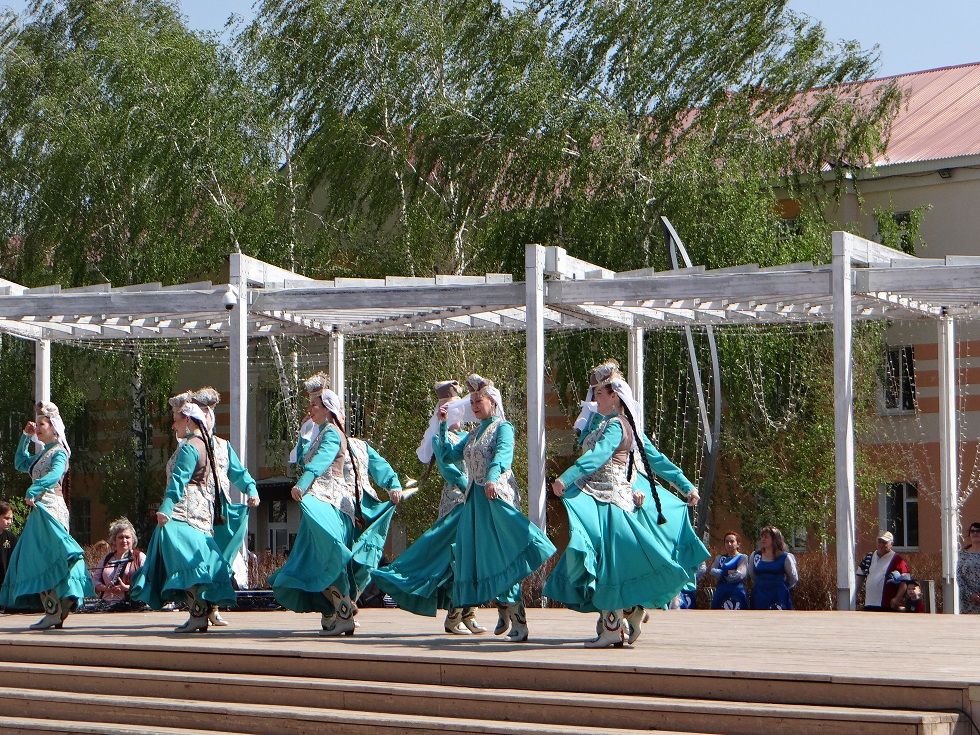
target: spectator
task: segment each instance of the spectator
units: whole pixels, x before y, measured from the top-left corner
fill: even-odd
[[[99,597],[114,609],[131,609],[129,598],[131,580],[133,575],[145,562],[145,554],[137,549],[138,539],[134,528],[127,518],[123,517],[112,522],[109,529],[108,540],[111,549],[94,569],[92,575],[95,590]]]
[[[898,609],[899,612],[922,613],[926,613],[925,603],[919,583],[914,579],[909,578],[907,582],[907,586],[904,598],[900,602]]]
[[[1,586],[5,577],[13,550],[17,542],[17,537],[11,530],[14,518],[13,510],[10,504],[0,500],[0,584]]]
[[[794,555],[786,551],[784,537],[780,530],[773,526],[766,526],[760,532],[760,540],[759,549],[752,555],[748,569],[753,585],[751,596],[751,608],[757,610],[793,610],[792,598],[790,592],[798,581],[797,565]]]
[[[974,521],[968,529],[968,542],[960,552],[957,570],[957,575],[960,593],[961,613],[980,614],[980,521]]]
[[[730,531],[724,535],[725,553],[716,556],[712,563],[709,574],[715,583],[716,587],[711,603],[711,609],[748,609],[748,602],[744,583],[748,573],[748,557],[743,553],[739,553],[739,538],[737,532]]]
[[[864,557],[856,573],[858,577],[864,578],[865,590],[865,598],[864,611],[897,611],[906,594],[909,569],[905,560],[891,548],[895,539],[890,531],[881,531],[877,539],[877,549]]]

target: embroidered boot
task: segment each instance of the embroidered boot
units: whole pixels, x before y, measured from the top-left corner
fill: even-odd
[[[632,644],[640,637],[642,624],[648,622],[649,616],[642,606],[639,605],[623,610],[624,617],[628,630],[628,636],[627,643]]]
[[[69,615],[77,609],[77,601],[73,598],[63,598],[60,600],[61,608],[61,620],[62,625]]]
[[[45,630],[53,628],[61,628],[63,622],[61,601],[57,595],[56,591],[54,589],[41,592],[40,595],[45,614],[43,618],[36,623],[29,626],[30,630]]]
[[[444,624],[445,632],[458,635],[471,635],[471,631],[463,623],[463,608],[450,608],[447,612]]]
[[[625,639],[625,628],[623,620],[623,610],[616,610],[614,611],[604,611],[602,620],[603,628],[599,635],[596,639],[587,640],[583,645],[587,648],[623,647]]]
[[[462,616],[462,624],[473,634],[482,634],[487,632],[486,628],[480,625],[476,618],[476,607],[468,607],[463,609]]]
[[[356,625],[354,619],[357,609],[350,597],[342,594],[336,587],[332,586],[326,589],[324,593],[334,606],[336,615],[329,627],[323,627],[323,615],[321,619],[322,629],[320,635],[334,637],[344,635],[353,636]]]
[[[174,629],[175,633],[183,633],[206,632],[208,628],[208,603],[201,597],[198,587],[186,591],[189,616],[188,621]]]
[[[507,605],[509,621],[510,621],[510,631],[507,635],[508,640],[515,642],[523,642],[527,641],[529,632],[527,624],[526,613],[524,606],[522,602]]]
[[[494,635],[502,635],[510,628],[510,618],[508,612],[508,605],[499,603],[496,603],[498,612],[498,620],[494,630]]]
[[[216,627],[225,627],[229,625],[228,621],[221,616],[217,605],[213,605],[209,604],[208,609],[208,616],[209,624]]]

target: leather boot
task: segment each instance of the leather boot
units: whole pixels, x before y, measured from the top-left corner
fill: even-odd
[[[602,626],[602,630],[597,638],[588,640],[583,644],[587,648],[623,647],[625,640],[625,628],[623,620],[623,610],[617,610],[613,611],[603,611]]]
[[[208,605],[208,616],[209,624],[216,627],[225,627],[229,625],[228,621],[221,616],[217,605]]]
[[[183,633],[206,632],[208,628],[208,604],[200,595],[198,588],[196,587],[186,591],[189,616],[188,620],[182,625],[175,628],[174,633]]]
[[[463,608],[450,608],[447,612],[444,624],[444,628],[446,632],[456,635],[471,635],[471,631],[463,624]]]
[[[473,634],[482,634],[487,632],[486,628],[480,625],[476,618],[476,607],[468,607],[463,609],[462,616],[462,624]]]
[[[640,637],[642,624],[649,620],[649,616],[642,606],[637,605],[631,608],[625,609],[623,612],[628,631],[628,636],[627,643],[632,644]]]
[[[330,637],[334,637],[343,635],[352,636],[356,627],[354,619],[357,609],[350,597],[342,594],[336,587],[331,586],[326,589],[324,593],[333,605],[336,612],[336,616],[328,627],[323,626],[325,616],[321,617],[321,635]]]
[[[40,595],[45,614],[43,618],[37,622],[28,627],[32,630],[45,630],[53,628],[61,628],[64,619],[61,601],[57,595],[56,591],[54,589],[41,592]]]
[[[526,613],[524,606],[522,602],[507,605],[507,609],[510,625],[510,631],[507,635],[508,640],[515,642],[523,642],[527,641],[529,632],[527,624]]]
[[[498,616],[498,620],[494,630],[494,635],[502,635],[510,628],[510,620],[508,612],[508,605],[497,603]]]

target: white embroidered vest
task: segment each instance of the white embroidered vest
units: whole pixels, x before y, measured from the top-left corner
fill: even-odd
[[[496,417],[486,428],[482,435],[476,437],[481,427],[477,426],[470,431],[468,440],[463,452],[464,463],[468,480],[468,494],[474,485],[485,486],[487,473],[494,457],[496,446],[496,434],[503,421]],[[498,497],[516,508],[520,503],[520,492],[510,467],[500,473],[496,485]]]
[[[58,482],[52,487],[40,495],[35,502],[41,505],[68,530],[69,526],[69,513],[63,496],[62,483],[63,478],[59,478]],[[41,452],[30,468],[29,473],[32,479],[36,480],[48,473],[51,469],[55,453],[64,450],[59,444]]]
[[[315,478],[307,492],[318,499],[331,504],[354,521],[356,517],[355,510],[355,498],[353,482],[353,475],[345,470],[351,466],[346,457],[348,453],[345,448],[346,442],[342,436],[342,445],[338,455],[323,474]],[[304,465],[312,461],[329,431],[337,431],[328,427],[319,433],[310,446],[303,458]]]
[[[213,535],[213,506],[215,497],[213,478],[209,482],[206,478],[204,482],[191,481],[185,486],[183,498],[175,504],[171,515],[171,519],[182,521],[208,535]],[[177,448],[169,460],[166,469],[168,477],[172,475],[176,464],[177,454],[186,440],[182,439],[178,444]],[[210,477],[210,469],[205,455],[205,478]]]
[[[377,491],[371,483],[369,468],[369,457],[366,442],[360,439],[348,437],[348,460],[345,464],[345,474],[356,473],[358,487],[361,493],[366,493],[376,500],[380,500]]]
[[[614,504],[629,513],[634,511],[636,507],[633,497],[632,485],[627,478],[627,465],[609,460],[593,473],[577,480],[575,484],[584,492],[590,495],[600,502]],[[593,449],[609,426],[614,422],[622,422],[618,416],[602,420],[599,424],[585,439],[582,444],[583,453]],[[622,444],[629,440],[632,444],[632,434],[624,424],[624,439],[617,451],[622,450]]]

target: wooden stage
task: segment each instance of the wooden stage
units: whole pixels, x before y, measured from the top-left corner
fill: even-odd
[[[823,612],[654,611],[633,649],[588,650],[581,646],[596,618],[556,609],[529,609],[530,641],[519,645],[493,636],[452,636],[442,632],[442,619],[419,618],[399,610],[365,609],[358,616],[361,626],[354,636],[338,639],[319,636],[319,615],[282,612],[227,612],[231,626],[189,636],[171,633],[186,613],[73,614],[63,630],[32,632],[25,629],[38,616],[0,615],[0,701],[4,712],[23,713],[23,723],[5,723],[4,732],[240,732],[261,733],[350,732],[619,733],[644,731],[733,733],[792,732],[917,733],[924,735],[980,735],[970,720],[980,720],[980,617]],[[92,696],[123,698],[108,724]],[[497,613],[490,608],[479,612],[481,623],[492,629]]]

